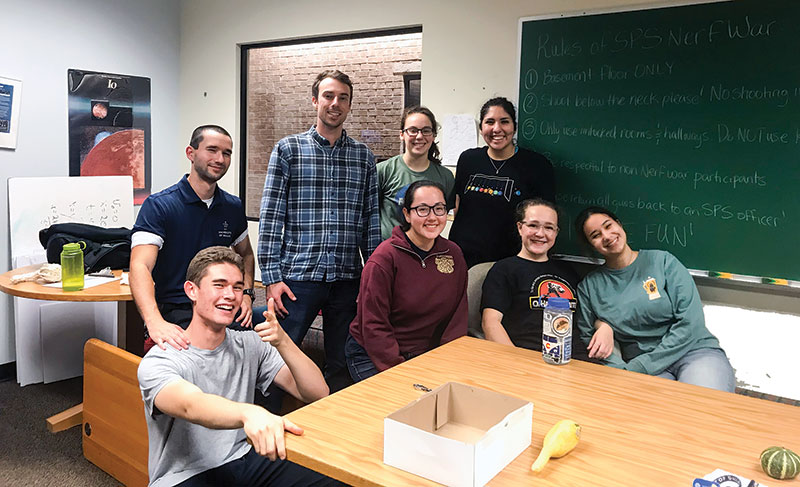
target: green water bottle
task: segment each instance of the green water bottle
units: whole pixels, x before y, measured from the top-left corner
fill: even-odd
[[[86,246],[85,242],[81,241],[76,243],[70,243],[64,244],[62,251],[60,255],[62,275],[62,291],[78,291],[83,289],[84,285],[84,271],[83,250]]]

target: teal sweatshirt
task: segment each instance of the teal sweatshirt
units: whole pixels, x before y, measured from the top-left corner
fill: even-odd
[[[611,269],[604,266],[592,272],[579,284],[578,291],[579,308],[577,321],[580,337],[587,345],[594,332],[594,322],[598,318],[609,323],[614,332],[614,339],[619,343],[622,357],[612,353],[605,364],[618,368],[654,375],[658,375],[688,352],[702,348],[720,348],[718,340],[706,328],[702,304],[695,284],[687,269],[669,252],[658,250],[641,250],[633,263],[622,269]]]

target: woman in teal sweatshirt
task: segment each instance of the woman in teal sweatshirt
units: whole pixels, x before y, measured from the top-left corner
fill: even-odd
[[[604,359],[610,366],[731,392],[735,389],[734,372],[717,339],[706,328],[701,300],[693,280],[685,267],[669,252],[658,250],[633,251],[627,242],[627,236],[618,218],[610,210],[591,206],[582,211],[576,219],[576,233],[605,258],[605,264],[588,275],[578,286],[578,326],[581,338],[588,346],[589,356]],[[614,339],[620,345],[621,357],[612,353]]]

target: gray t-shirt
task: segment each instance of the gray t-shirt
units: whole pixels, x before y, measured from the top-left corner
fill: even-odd
[[[149,439],[149,459],[148,463],[150,486],[172,486],[200,473],[227,463],[244,455],[249,449],[243,429],[214,430],[166,415],[157,409],[154,403],[156,397],[165,385],[181,378],[199,387],[203,392],[218,395],[237,402],[253,403],[256,386],[264,393],[285,363],[275,348],[264,342],[253,331],[234,331],[227,329],[225,341],[214,350],[203,350],[192,346],[187,350],[179,351],[171,347],[163,350],[156,346],[151,349],[142,360],[138,369],[138,378],[144,402]]]

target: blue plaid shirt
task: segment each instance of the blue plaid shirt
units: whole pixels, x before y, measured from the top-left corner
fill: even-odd
[[[331,281],[359,278],[362,266],[359,247],[365,261],[380,242],[379,210],[376,167],[373,154],[367,146],[347,136],[346,132],[332,145],[312,127],[306,132],[285,137],[277,143],[271,154],[261,203],[258,254],[262,282],[267,285],[286,279],[304,281]]]

